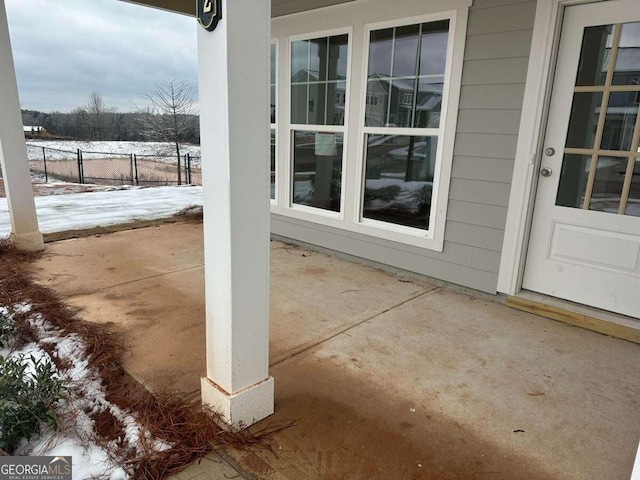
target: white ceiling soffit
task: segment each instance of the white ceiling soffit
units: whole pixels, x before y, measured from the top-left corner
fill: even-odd
[[[272,17],[276,17],[339,4],[354,1],[354,0],[272,0]],[[195,0],[120,0],[129,2],[184,14],[195,15]]]

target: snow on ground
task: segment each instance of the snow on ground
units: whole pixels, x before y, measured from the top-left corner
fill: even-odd
[[[150,432],[139,424],[130,412],[124,410],[108,401],[98,372],[89,366],[84,341],[74,333],[66,334],[53,326],[40,314],[31,314],[28,320],[35,331],[37,340],[19,349],[0,349],[0,357],[22,359],[30,368],[29,357],[54,365],[51,356],[41,345],[48,344],[56,346],[52,354],[70,366],[65,370],[56,370],[56,375],[65,381],[67,388],[64,398],[54,406],[58,422],[57,431],[44,429],[28,441],[21,444],[13,454],[35,456],[72,456],[73,476],[78,479],[94,479],[125,480],[130,477],[121,466],[124,462],[118,455],[118,446],[115,441],[100,445],[96,443],[93,415],[108,411],[124,425],[124,437],[122,441],[140,457],[149,447],[157,452],[168,450],[172,446],[151,436]],[[0,306],[0,311],[8,318],[19,312],[30,313],[32,304],[18,304],[11,306]],[[26,375],[34,374],[28,368]]]
[[[202,205],[202,187],[194,186],[172,186],[170,187],[136,188],[115,191],[43,196],[35,198],[39,224],[41,233],[50,233],[115,225],[140,220],[151,220],[170,217],[189,205]],[[8,236],[11,232],[10,220],[6,198],[0,198],[0,237]]]
[[[61,150],[75,154],[78,148],[84,152],[102,152],[118,154],[129,154],[134,153],[138,155],[175,155],[175,145],[164,142],[144,142],[122,141],[83,141],[61,140],[31,140],[27,139],[27,144],[34,153],[39,153],[37,147],[46,147],[52,149]],[[200,156],[200,145],[195,145],[183,144],[181,147],[181,154],[190,154],[196,156]],[[55,152],[51,152],[47,151],[47,159],[53,160],[57,159]],[[36,159],[42,159],[39,155]],[[64,155],[60,158],[67,158]]]

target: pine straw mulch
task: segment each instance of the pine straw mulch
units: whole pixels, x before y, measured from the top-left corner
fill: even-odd
[[[81,337],[86,345],[89,364],[99,372],[107,393],[107,400],[123,409],[130,411],[141,425],[147,428],[152,435],[172,445],[170,449],[163,452],[153,451],[150,446],[147,454],[129,457],[126,468],[136,480],[157,480],[178,472],[210,451],[219,449],[270,448],[268,441],[271,435],[292,425],[270,425],[261,430],[250,433],[245,430],[233,429],[223,423],[218,414],[202,406],[199,395],[183,396],[167,393],[151,393],[124,371],[120,361],[123,345],[119,334],[107,326],[90,323],[79,318],[78,312],[64,303],[56,294],[46,287],[34,282],[29,272],[29,264],[42,254],[17,251],[5,242],[0,242],[0,305],[8,306],[26,302],[33,304],[31,313],[40,313],[51,324],[66,334],[74,333]],[[98,441],[105,444],[122,437],[123,425],[109,412],[94,415]],[[21,326],[20,335],[25,343],[31,342],[35,336],[27,321],[17,323]],[[61,370],[67,365],[57,365]]]

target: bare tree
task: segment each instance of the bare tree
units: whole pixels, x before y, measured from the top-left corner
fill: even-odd
[[[86,107],[86,111],[91,117],[94,129],[94,137],[100,140],[104,121],[103,120],[104,114],[110,111],[105,106],[102,97],[100,93],[96,91],[92,91],[89,97],[89,101]]]
[[[172,143],[175,147],[176,154],[178,159],[178,183],[181,184],[180,163],[180,144],[192,137],[197,127],[197,113],[195,107],[195,100],[197,92],[195,85],[185,81],[173,80],[169,82],[156,83],[154,90],[144,94],[150,105],[147,109],[140,112],[143,131],[143,135],[147,138]]]

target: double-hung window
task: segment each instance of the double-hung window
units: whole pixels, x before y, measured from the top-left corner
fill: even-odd
[[[343,185],[343,151],[345,126],[345,108],[347,100],[348,62],[348,33],[291,41],[290,131],[292,158],[292,202],[294,206],[311,207],[331,212],[341,212]]]
[[[364,184],[361,202],[361,222],[385,226],[378,222],[429,231],[433,197],[434,176],[444,129],[441,120],[446,70],[450,20],[435,21],[370,30],[369,41],[364,128]],[[375,104],[373,98],[379,99]]]

